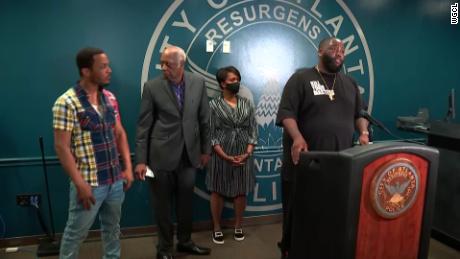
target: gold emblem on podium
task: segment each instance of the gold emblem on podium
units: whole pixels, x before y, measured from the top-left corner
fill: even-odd
[[[382,217],[390,219],[395,218],[401,215],[411,208],[417,197],[420,179],[418,170],[416,168],[411,162],[410,160],[403,158],[397,158],[383,165],[376,173],[372,181],[370,193],[372,204],[376,212]]]

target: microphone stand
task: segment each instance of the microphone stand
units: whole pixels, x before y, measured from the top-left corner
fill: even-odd
[[[52,210],[50,194],[49,187],[47,170],[45,157],[44,150],[43,138],[41,135],[39,138],[40,149],[41,151],[42,164],[45,181],[46,195],[47,193],[48,208],[50,219],[52,234],[45,230],[47,233],[47,237],[41,240],[37,250],[37,257],[47,256],[54,255],[59,255],[59,242],[55,238],[55,230]],[[36,209],[38,210],[38,206]]]
[[[423,145],[427,145],[424,143],[412,140],[406,139],[404,139],[394,134],[382,123],[373,117],[366,111],[362,110],[360,113],[360,115],[364,118],[369,121],[369,123],[376,126],[382,130],[389,135],[398,140],[404,141],[406,142],[418,144]]]

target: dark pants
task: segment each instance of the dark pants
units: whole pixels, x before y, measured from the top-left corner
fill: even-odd
[[[172,171],[166,171],[160,170],[155,172],[155,178],[149,178],[152,194],[152,200],[154,213],[158,227],[158,237],[157,252],[170,253],[173,251],[173,239],[174,231],[172,213],[173,201],[175,201],[175,209],[177,221],[177,239],[180,244],[185,244],[191,242],[193,195],[193,190],[195,183],[195,178],[196,170],[191,164],[185,151],[181,161],[176,169]]]
[[[282,231],[281,250],[283,253],[289,250],[291,237],[292,212],[292,206],[291,202],[292,198],[291,197],[293,193],[292,190],[293,180],[289,180],[282,179],[281,185],[282,193],[283,220]]]

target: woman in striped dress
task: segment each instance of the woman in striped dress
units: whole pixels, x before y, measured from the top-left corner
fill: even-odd
[[[253,190],[255,182],[254,167],[254,162],[252,155],[254,148],[257,142],[257,125],[255,119],[254,108],[249,100],[243,97],[237,95],[240,87],[241,76],[239,71],[234,66],[220,68],[215,76],[222,91],[222,95],[215,98],[210,101],[210,125],[211,143],[213,147],[211,158],[207,172],[206,183],[208,189],[211,193],[211,210],[213,221],[214,229],[212,237],[214,243],[220,244],[224,244],[224,237],[221,229],[220,222],[221,215],[224,203],[224,197],[228,197],[233,199],[235,215],[235,220],[234,239],[238,241],[244,240],[244,234],[242,228],[242,218],[246,205],[246,195]]]

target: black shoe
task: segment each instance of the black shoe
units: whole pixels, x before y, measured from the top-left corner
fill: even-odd
[[[187,254],[202,255],[209,255],[211,251],[211,249],[203,247],[198,246],[196,245],[192,242],[188,243],[190,244],[178,244],[177,247],[177,251],[182,252],[189,253]]]
[[[172,255],[159,252],[158,254],[157,252],[157,259],[173,259],[173,256]]]
[[[222,231],[216,231],[212,233],[212,239],[214,243],[219,244],[224,244],[224,236]]]
[[[278,241],[280,242],[277,242],[277,245],[281,253],[281,259],[287,259],[288,257],[288,252],[283,249],[283,246],[282,241]]]

